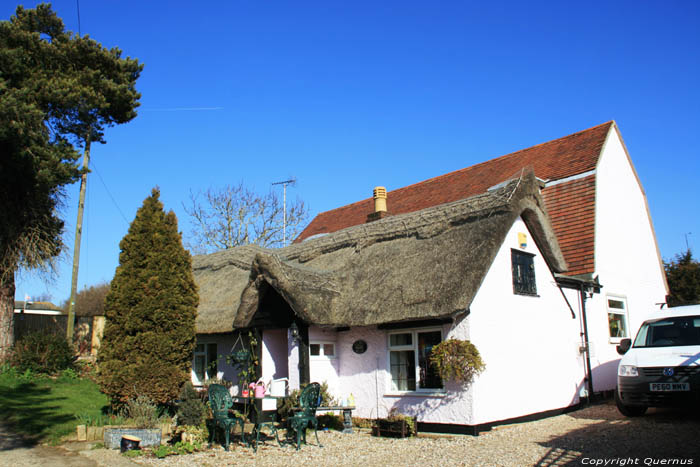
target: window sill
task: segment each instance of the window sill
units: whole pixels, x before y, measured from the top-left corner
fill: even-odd
[[[513,291],[514,295],[528,297],[539,298],[540,296],[540,295],[536,293],[532,294],[533,293],[518,292],[514,292]]]
[[[620,344],[623,339],[625,339],[625,337],[609,337],[609,344],[613,344],[615,345]]]
[[[386,397],[418,397],[437,398],[441,398],[447,396],[447,392],[443,390],[437,390],[435,391],[397,391],[385,393],[383,396]]]

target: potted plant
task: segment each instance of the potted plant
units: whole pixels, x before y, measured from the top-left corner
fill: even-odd
[[[415,417],[411,417],[400,413],[393,407],[386,418],[376,420],[372,428],[372,433],[374,436],[389,437],[404,438],[416,435],[417,433],[417,421]]]
[[[128,401],[125,411],[128,418],[126,426],[106,426],[104,430],[104,443],[106,448],[116,449],[121,447],[122,439],[125,436],[135,437],[139,439],[139,447],[160,446],[162,437],[162,429],[159,427],[160,419],[157,406],[146,396],[142,395]]]
[[[476,347],[469,340],[448,339],[438,344],[433,347],[430,355],[430,359],[440,377],[444,381],[452,381],[461,384],[468,384],[472,382],[473,378],[485,369],[485,365]]]

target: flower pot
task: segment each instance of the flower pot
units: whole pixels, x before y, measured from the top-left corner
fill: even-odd
[[[161,430],[160,428],[140,428],[118,427],[105,427],[104,434],[104,444],[106,448],[113,449],[121,449],[122,438],[126,436],[132,436],[140,439],[139,446],[142,447],[156,447],[160,445],[162,437]]]
[[[140,450],[140,445],[141,439],[135,436],[129,435],[125,435],[121,438],[120,447],[120,452],[123,453],[127,451],[134,450]]]

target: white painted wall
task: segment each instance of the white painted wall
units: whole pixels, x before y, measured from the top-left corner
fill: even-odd
[[[266,384],[273,379],[285,378],[289,376],[287,354],[288,343],[287,340],[287,329],[272,329],[263,331],[262,366],[261,372],[263,380]]]
[[[341,390],[339,382],[339,361],[337,339],[338,333],[333,330],[311,327],[309,330],[309,340],[310,344],[317,343],[333,343],[336,347],[336,356],[333,358],[328,358],[324,356],[309,356],[310,376],[311,382],[327,383],[331,394],[340,394]]]
[[[609,339],[606,302],[606,295],[617,295],[627,298],[630,332],[633,337],[645,316],[660,308],[657,304],[665,301],[666,289],[652,226],[645,198],[630,160],[616,131],[611,129],[598,164],[596,180],[596,207],[595,270],[603,287],[602,292],[587,303],[589,336],[594,343],[595,356],[592,363],[594,370],[594,391],[613,390],[616,383],[616,367],[620,357],[614,350],[620,339]]]
[[[471,341],[478,347],[487,369],[475,382],[472,389],[474,401],[473,413],[467,423],[473,425],[512,418],[564,407],[577,403],[585,375],[582,357],[579,352],[579,321],[573,317],[551,273],[522,220],[518,218],[509,232],[470,308]],[[513,294],[511,264],[511,248],[533,253],[538,297]],[[519,248],[518,232],[527,232],[528,239],[527,248]]]

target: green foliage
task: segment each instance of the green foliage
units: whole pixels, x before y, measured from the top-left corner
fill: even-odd
[[[109,283],[103,283],[85,288],[77,293],[75,302],[74,311],[76,316],[104,316],[104,304],[105,298],[110,288]],[[70,301],[71,300],[67,299],[60,307],[68,314]]]
[[[61,378],[35,377],[25,378],[14,369],[0,373],[0,421],[11,425],[14,432],[33,442],[43,442],[58,443],[66,436],[75,434],[75,428],[83,420],[97,420],[102,418],[102,414],[109,401],[106,396],[99,391],[99,387],[92,381],[85,379],[65,380]],[[76,414],[81,414],[81,419],[76,418]]]
[[[127,458],[132,458],[141,457],[145,455],[145,452],[139,449],[134,449],[123,452],[122,455]]]
[[[159,404],[168,404],[175,400],[181,387],[190,377],[191,360],[195,343],[195,321],[198,296],[192,273],[190,254],[183,248],[177,228],[177,219],[172,211],[166,214],[159,199],[159,191],[154,189],[151,196],[147,198],[120,244],[120,262],[105,301],[106,322],[103,339],[98,353],[99,377],[101,388],[117,406],[139,395],[146,395]]]
[[[180,425],[197,426],[201,424],[206,410],[206,406],[190,381],[188,381],[183,386],[180,392],[178,405],[177,418],[177,424]]]
[[[79,374],[72,368],[66,368],[60,372],[59,379],[65,381],[73,381],[78,379],[79,378]]]
[[[240,390],[247,388],[249,382],[255,382],[256,378],[257,370],[259,363],[256,358],[258,341],[256,335],[253,331],[249,331],[245,337],[240,330],[230,356],[226,356],[226,360],[230,365],[238,370],[237,379]]]
[[[128,423],[137,428],[154,428],[158,426],[160,419],[160,414],[157,406],[148,396],[140,395],[135,398],[128,401],[126,406],[125,411],[128,416]]]
[[[435,366],[436,370],[443,381],[452,381],[464,384],[469,384],[473,379],[477,375],[485,369],[485,365],[476,347],[469,340],[448,339],[433,347],[430,357],[431,363]]]
[[[352,417],[352,425],[358,428],[371,428],[373,424],[373,420],[371,419],[364,418],[358,417]]]
[[[76,420],[78,420],[78,425],[82,425],[94,427],[107,425],[106,420],[108,419],[105,415],[101,413],[97,414],[89,412],[81,412],[75,415]]]
[[[73,350],[64,336],[55,334],[39,332],[34,332],[26,335],[14,344],[10,358],[10,362],[18,371],[23,372],[30,371],[34,373],[51,374],[64,370],[70,367],[73,361]]]
[[[135,117],[140,96],[134,85],[143,67],[136,60],[122,57],[119,48],[108,49],[87,36],[79,37],[65,30],[63,23],[46,3],[29,10],[18,5],[15,15],[8,21],[0,21],[0,155],[0,212],[4,213],[0,226],[0,294],[3,302],[0,306],[0,342],[12,343],[11,329],[13,317],[14,273],[19,268],[49,268],[53,258],[63,250],[62,234],[64,223],[59,214],[66,186],[76,181],[81,175],[76,147],[87,146],[89,142],[103,142],[103,128],[129,121]]]
[[[343,421],[341,417],[337,415],[329,413],[325,413],[317,416],[319,428],[328,428],[333,430],[342,431],[344,427]]]
[[[294,407],[299,407],[300,405],[299,399],[302,391],[306,385],[304,383],[300,389],[291,391],[288,397],[278,402],[278,412],[281,418],[286,418],[292,415]],[[320,391],[321,401],[320,406],[337,406],[338,402],[329,391],[328,384],[324,381],[320,386]]]
[[[392,408],[389,412],[387,419],[390,422],[399,422],[404,421],[408,427],[409,435],[410,436],[416,433],[416,426],[414,418],[404,414],[398,412],[396,408]]]
[[[173,445],[163,445],[156,447],[153,451],[154,456],[161,459],[171,455],[179,455],[190,454],[194,452],[202,450],[202,443],[198,442],[193,443],[187,442],[178,442]]]
[[[664,266],[669,289],[669,295],[666,300],[669,307],[694,304],[700,303],[700,263],[693,258],[691,250],[689,248],[685,253],[676,255],[674,260],[668,262],[664,262]]]
[[[183,425],[176,427],[174,438],[180,437],[181,442],[188,443],[192,443],[196,445],[200,445],[207,441],[209,434],[209,430],[205,424],[202,424],[197,426],[189,426]]]

